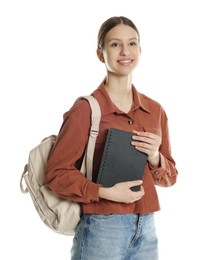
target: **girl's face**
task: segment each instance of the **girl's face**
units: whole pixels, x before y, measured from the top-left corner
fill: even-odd
[[[111,29],[105,36],[104,47],[101,54],[99,54],[99,58],[104,61],[108,72],[113,73],[120,76],[126,76],[130,75],[138,63],[141,51],[137,32],[131,27],[127,25],[121,24]]]

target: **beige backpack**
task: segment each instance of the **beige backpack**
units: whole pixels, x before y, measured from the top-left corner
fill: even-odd
[[[20,184],[21,191],[24,193],[29,193],[36,209],[43,222],[50,228],[56,232],[66,235],[73,235],[76,227],[80,219],[81,207],[79,203],[74,202],[63,199],[59,197],[48,188],[44,183],[44,176],[47,160],[50,152],[56,140],[57,136],[56,135],[52,135],[42,140],[42,142],[30,151],[29,155],[28,162],[25,166],[21,177]],[[92,179],[92,166],[94,150],[95,145],[97,136],[99,131],[99,126],[101,115],[100,107],[96,99],[92,96],[84,96],[79,98],[88,100],[91,108],[91,121],[92,123],[87,147],[85,153],[81,168],[80,170],[84,175],[87,174],[87,178]],[[23,181],[26,185],[26,188],[24,188]],[[65,148],[70,150],[70,147]]]

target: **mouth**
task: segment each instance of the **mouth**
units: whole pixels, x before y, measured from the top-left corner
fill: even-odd
[[[127,60],[118,60],[117,62],[122,65],[127,66],[128,66],[133,63],[133,60],[129,59],[125,59]]]

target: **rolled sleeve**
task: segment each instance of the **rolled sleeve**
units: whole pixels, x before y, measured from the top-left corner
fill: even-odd
[[[150,170],[155,183],[156,184],[159,186],[168,187],[173,185],[176,181],[177,172],[175,168],[176,167],[171,167],[172,162],[168,161],[168,159],[160,153],[160,167],[154,167],[150,164],[149,163],[149,168]]]
[[[101,185],[91,182],[89,182],[88,188],[87,201],[88,203],[95,202],[99,202],[99,189]]]

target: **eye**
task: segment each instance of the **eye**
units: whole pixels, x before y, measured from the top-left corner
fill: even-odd
[[[129,43],[129,46],[134,46],[138,45],[137,42],[133,41]]]
[[[120,45],[120,43],[115,42],[111,44],[111,47],[119,47]]]

